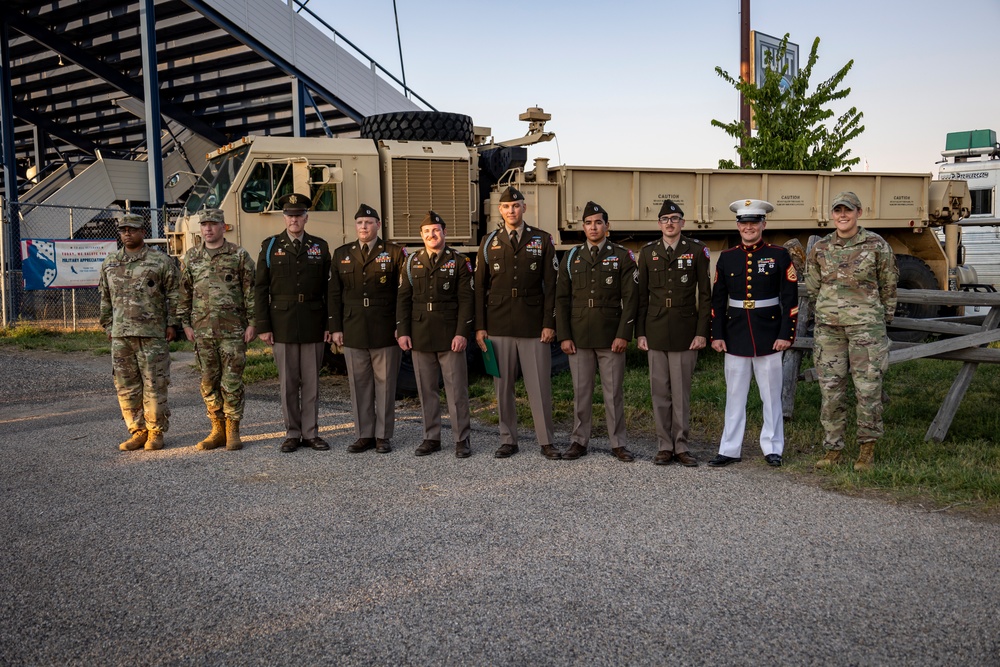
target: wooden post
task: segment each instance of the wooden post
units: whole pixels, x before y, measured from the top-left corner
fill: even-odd
[[[955,379],[939,410],[925,436],[925,441],[941,442],[945,439],[951,424],[978,366],[978,362],[966,362]],[[992,307],[984,322],[982,328],[984,332],[996,329],[1000,319],[1000,308]]]

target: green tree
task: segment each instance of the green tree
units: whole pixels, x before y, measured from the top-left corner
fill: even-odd
[[[762,86],[739,80],[717,66],[715,72],[745,96],[753,111],[756,132],[746,137],[745,126],[738,120],[728,123],[713,119],[711,123],[736,139],[744,139],[742,147],[735,146],[746,168],[757,169],[848,171],[860,161],[859,157],[851,158],[847,143],[861,134],[865,129],[861,122],[863,115],[855,106],[839,117],[831,128],[828,121],[836,115],[827,106],[832,102],[846,98],[852,89],[837,90],[855,62],[851,60],[829,79],[818,85],[814,92],[809,93],[809,80],[818,57],[817,51],[820,41],[818,37],[813,42],[806,66],[800,70],[787,87],[780,85],[789,68],[785,63],[779,70],[773,67],[774,59],[766,53],[765,79]],[[776,60],[784,64],[789,34],[784,34]],[[738,165],[733,160],[720,160],[719,169],[738,169]]]

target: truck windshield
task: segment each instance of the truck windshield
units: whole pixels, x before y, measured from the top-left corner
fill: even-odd
[[[250,150],[251,146],[247,145],[211,159],[192,190],[185,205],[186,212],[190,214],[204,208],[217,208],[221,206],[223,201],[231,187]]]

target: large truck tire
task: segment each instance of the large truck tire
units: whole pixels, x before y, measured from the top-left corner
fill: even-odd
[[[917,257],[909,255],[895,255],[899,272],[898,289],[921,289],[934,290],[941,289],[933,272],[925,262]],[[938,305],[922,304],[898,303],[894,316],[919,319],[936,317],[938,313]],[[889,336],[892,340],[904,342],[921,342],[927,337],[927,333],[916,331],[900,331],[890,331]]]
[[[371,139],[458,142],[471,146],[474,141],[473,121],[470,116],[454,113],[422,111],[406,111],[372,115],[363,119],[360,128],[361,137]]]

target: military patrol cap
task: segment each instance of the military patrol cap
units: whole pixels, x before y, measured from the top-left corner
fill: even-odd
[[[118,229],[126,227],[140,229],[144,226],[144,220],[142,216],[131,213],[126,213],[117,224]]]
[[[422,221],[420,226],[421,228],[426,225],[430,225],[437,224],[444,228],[446,227],[446,223],[438,214],[431,210],[427,214]]]
[[[852,210],[860,210],[862,207],[860,200],[856,194],[850,191],[845,191],[837,194],[831,205],[831,210],[837,206],[842,205]]]
[[[730,205],[730,210],[736,213],[736,218],[737,222],[749,223],[758,222],[764,222],[768,213],[774,210],[774,206],[767,201],[752,199],[747,199],[734,202]]]
[[[373,218],[380,221],[379,213],[372,207],[365,204],[361,204],[355,216],[355,220],[359,219],[364,217]]]
[[[524,195],[520,191],[513,187],[508,187],[502,192],[499,200],[501,203],[519,201],[524,201]]]
[[[682,209],[670,199],[666,199],[663,203],[659,212],[658,217],[674,214],[681,216],[683,218],[684,215]]]
[[[609,217],[607,211],[600,205],[592,201],[588,201],[583,210],[583,220],[592,215],[601,214],[605,222],[608,222]]]
[[[200,224],[213,223],[224,223],[224,214],[222,210],[218,209],[206,209],[201,211]]]
[[[311,201],[309,197],[298,193],[290,193],[279,198],[278,203],[282,208],[284,213],[294,215],[300,215],[306,212],[311,207]]]

